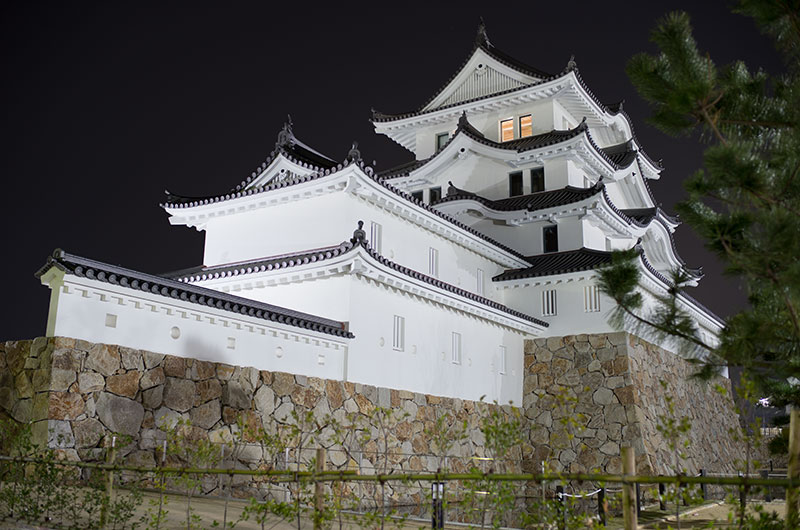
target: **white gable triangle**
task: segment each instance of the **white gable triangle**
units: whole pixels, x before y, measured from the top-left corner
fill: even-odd
[[[538,78],[525,74],[502,63],[493,57],[479,46],[471,57],[458,73],[423,110],[429,110],[478,98],[537,82]]]

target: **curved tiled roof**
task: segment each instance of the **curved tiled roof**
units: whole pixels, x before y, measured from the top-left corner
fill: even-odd
[[[632,141],[629,141],[619,144],[603,148],[600,150],[605,154],[619,167],[628,167],[635,161],[638,151],[632,147]]]
[[[561,274],[598,268],[611,262],[611,252],[583,248],[576,250],[566,251],[538,255],[525,258],[531,263],[530,267],[518,269],[510,269],[492,278],[493,281],[504,281]]]
[[[345,329],[343,323],[321,317],[228,294],[197,286],[179,282],[168,278],[148,274],[69,254],[59,249],[49,258],[47,264],[35,274],[40,278],[50,267],[55,266],[70,274],[158,295],[248,316],[280,323],[318,332],[345,338],[354,338],[353,334]]]
[[[371,248],[367,240],[354,238],[339,245],[250,261],[243,263],[233,264],[214,267],[199,267],[193,270],[179,271],[180,282],[191,282],[200,281],[222,277],[228,277],[293,267],[321,261],[344,255],[359,247],[363,248],[374,259],[381,264],[409,277],[422,281],[430,285],[511,315],[547,327],[547,323],[488,299],[401,265],[386,258]]]
[[[545,191],[519,196],[496,200],[487,199],[476,194],[450,186],[445,197],[435,203],[434,206],[449,202],[460,200],[473,200],[480,203],[493,210],[500,211],[514,211],[523,210],[532,211],[574,203],[600,193],[603,188],[603,184],[599,183],[589,188],[581,188],[570,186],[561,189]]]

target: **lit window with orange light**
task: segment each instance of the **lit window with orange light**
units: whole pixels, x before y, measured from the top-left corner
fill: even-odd
[[[514,139],[514,126],[513,119],[508,119],[506,120],[502,120],[500,123],[501,141],[504,142],[509,141]]]
[[[532,117],[533,116],[529,115],[519,117],[519,123],[520,137],[522,138],[532,136],[533,132],[532,127]]]

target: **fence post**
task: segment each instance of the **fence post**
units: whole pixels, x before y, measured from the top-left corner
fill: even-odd
[[[601,526],[605,527],[607,522],[607,512],[605,498],[606,489],[603,486],[598,493],[598,514]]]
[[[771,488],[768,486],[766,486],[765,491],[765,502],[770,502],[772,501],[771,492]],[[767,470],[761,470],[760,472],[761,478],[768,479],[769,477],[769,471]]]
[[[707,500],[707,486],[709,486],[705,483],[701,483],[701,492],[702,500],[705,501]],[[699,475],[704,478],[707,474],[705,469],[699,469]]]
[[[789,460],[787,474],[787,479],[797,479],[800,475],[800,409],[792,408],[790,412],[789,456]],[[786,492],[786,527],[789,528],[798,521],[798,487],[787,487]]]
[[[108,515],[108,511],[113,500],[113,470],[108,470],[106,475],[105,488],[106,498],[101,510],[100,519],[101,528],[106,525]],[[110,448],[107,445],[106,452],[106,463],[110,465],[114,464],[116,448],[115,449],[116,436],[112,436]]]
[[[641,497],[640,484],[636,482],[635,486],[636,500],[636,506],[637,520],[641,513]]]
[[[432,493],[432,529],[444,529],[444,511],[443,507],[444,497],[444,489],[445,483],[435,481],[431,483]]]
[[[623,512],[624,526],[625,530],[635,530],[637,527],[637,515],[635,503],[635,492],[634,484],[630,483],[623,483]],[[621,452],[623,471],[623,475],[628,476],[635,475],[635,451],[633,447],[622,447]]]
[[[315,479],[314,508],[314,530],[320,530],[322,527],[322,512],[324,508],[324,482]],[[315,472],[321,472],[326,470],[326,450],[323,448],[318,448],[316,451]]]
[[[558,522],[558,526],[559,530],[566,530],[566,507],[565,503],[566,499],[563,486],[559,485],[556,488],[556,495],[558,498]]]
[[[659,500],[659,510],[664,511],[667,509],[665,500],[666,486],[663,482],[658,484]]]

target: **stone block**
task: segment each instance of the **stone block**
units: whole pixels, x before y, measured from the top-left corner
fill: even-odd
[[[254,396],[255,409],[262,415],[262,418],[270,416],[275,411],[275,393],[271,388],[263,384],[256,392]]]
[[[215,377],[216,373],[214,363],[206,361],[195,360],[193,364],[191,369],[191,373],[192,379],[197,381],[204,380]]]
[[[195,383],[190,380],[171,377],[167,377],[166,382],[164,387],[163,398],[164,405],[178,412],[185,412],[191,409],[193,405],[196,390]],[[165,361],[166,364],[170,359],[176,359],[173,357],[169,357]],[[165,366],[165,374],[167,370]]]
[[[164,354],[156,353],[148,351],[142,351],[142,356],[146,369],[151,369],[156,367],[160,365],[163,361],[166,356]]]
[[[616,398],[611,390],[604,388],[599,388],[594,392],[592,397],[594,403],[601,405],[607,405],[615,402]]]
[[[139,403],[130,399],[112,394],[108,392],[101,392],[96,404],[98,417],[108,430],[114,433],[126,434],[132,436],[136,436],[141,426],[144,415],[144,407]]]
[[[140,388],[144,390],[159,385],[163,385],[166,380],[165,374],[162,366],[158,366],[145,372],[139,381]]]
[[[249,409],[251,406],[251,402],[252,394],[248,394],[242,386],[240,382],[235,380],[230,380],[222,387],[222,403],[233,408],[244,409]]]
[[[122,367],[127,370],[135,370],[139,372],[144,371],[144,363],[141,352],[138,350],[124,347],[120,347],[119,350]]]
[[[293,376],[289,374],[281,372],[277,372],[273,373],[274,379],[272,387],[277,396],[283,396],[291,394],[295,385]]]
[[[17,395],[21,398],[32,398],[34,393],[33,386],[28,371],[21,371],[16,375],[15,380],[15,387]]]
[[[1,407],[8,412],[12,410],[17,400],[17,398],[13,388],[7,387],[0,387],[0,407]]]
[[[330,406],[334,410],[339,409],[344,404],[344,395],[341,383],[337,381],[327,380],[326,385],[326,392]]]
[[[72,426],[75,442],[75,448],[87,448],[96,447],[98,443],[103,437],[105,430],[101,422],[94,418],[89,418],[82,420],[73,422]]]
[[[142,402],[144,407],[151,410],[154,410],[161,406],[163,402],[163,394],[164,386],[160,385],[147,389],[142,392]]]
[[[627,387],[617,388],[614,392],[618,399],[621,404],[626,405],[631,405],[638,404],[638,395],[636,390],[634,386],[625,386]]]
[[[139,388],[140,373],[135,371],[131,371],[124,374],[109,376],[106,381],[106,390],[112,393],[129,398],[134,398]]]
[[[212,399],[220,398],[222,395],[222,386],[217,378],[214,378],[196,382],[197,398],[196,403],[198,404],[203,403]]]
[[[89,350],[85,366],[88,369],[93,370],[106,376],[113,375],[120,367],[120,356],[117,347],[104,344],[96,344]],[[69,367],[62,368],[76,370],[80,368],[72,365]],[[59,367],[55,361],[55,353],[54,358],[53,367]]]
[[[227,381],[231,379],[233,375],[235,368],[229,364],[217,363],[216,366],[216,370],[217,378],[223,381]]]
[[[171,356],[166,356],[162,363],[164,374],[168,377],[184,378],[186,375],[186,360],[183,358],[169,355]]]
[[[78,386],[81,393],[88,393],[103,390],[105,387],[105,381],[104,376],[96,372],[81,372],[78,376]]]
[[[212,430],[209,434],[209,441],[213,443],[220,444],[224,443],[229,444],[233,442],[233,436],[230,427],[225,426]]]
[[[208,430],[221,420],[221,410],[219,400],[216,399],[194,408],[190,412],[190,420],[193,425]]]
[[[61,420],[48,420],[48,442],[47,446],[50,448],[70,448],[75,447],[75,439],[73,435],[72,429],[69,421]]]
[[[67,419],[75,419],[81,414],[85,412],[85,405],[81,395],[77,393],[67,392],[50,392],[48,419],[58,419],[62,420]]]

